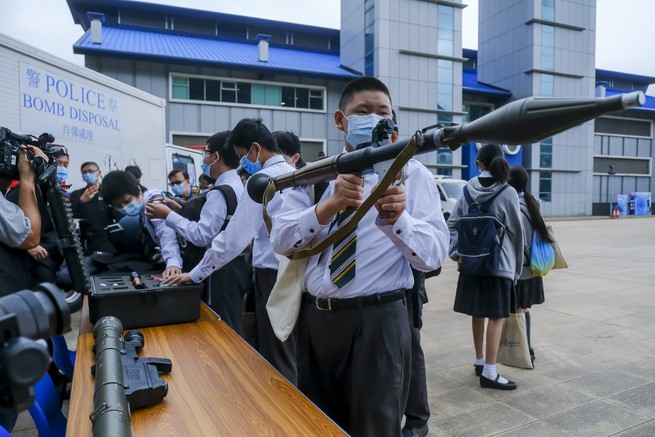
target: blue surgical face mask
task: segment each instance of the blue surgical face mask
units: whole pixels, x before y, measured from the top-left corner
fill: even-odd
[[[203,161],[201,164],[202,173],[206,176],[211,177],[210,172],[211,165],[206,164],[203,159]]]
[[[144,205],[136,200],[137,199],[134,199],[124,207],[120,209],[119,210],[124,214],[130,216],[136,216],[140,214],[143,209]]]
[[[258,162],[259,155],[258,153],[257,159],[253,162],[247,159],[248,153],[241,158],[241,159],[240,163],[242,168],[248,173],[252,175],[253,174],[257,173],[258,171],[262,170],[262,165]]]
[[[181,196],[185,193],[186,189],[186,186],[185,188],[184,183],[177,183],[171,186],[172,193],[173,192],[176,196]]]
[[[58,182],[63,182],[68,178],[69,174],[69,173],[68,169],[64,167],[58,166],[56,172],[57,183]]]
[[[354,114],[347,117],[348,123],[348,130],[346,137],[347,142],[355,149],[360,144],[366,142],[371,141],[372,137],[372,132],[376,125],[383,117],[376,114],[372,114],[360,115]]]
[[[86,184],[95,184],[97,181],[97,174],[94,172],[88,172],[82,174],[82,178]]]
[[[210,175],[211,166],[212,166],[218,161],[216,160],[213,161],[212,164],[206,164],[205,159],[210,156],[212,156],[213,155],[209,155],[205,157],[204,157],[201,163],[201,168],[204,175],[208,177],[212,178],[211,173]]]

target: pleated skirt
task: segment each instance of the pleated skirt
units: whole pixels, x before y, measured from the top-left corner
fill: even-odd
[[[509,317],[511,313],[515,313],[517,306],[516,297],[513,280],[506,278],[487,276],[486,277],[465,275],[460,273],[458,280],[454,305],[454,311],[476,317],[490,318],[493,319]]]
[[[520,308],[529,308],[533,305],[541,304],[545,302],[543,283],[543,277],[534,277],[532,278],[518,281],[516,286],[517,306]]]

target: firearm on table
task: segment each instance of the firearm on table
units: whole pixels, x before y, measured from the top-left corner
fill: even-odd
[[[168,359],[150,358],[139,358],[138,354],[142,350],[144,343],[143,335],[137,330],[128,331],[123,340],[123,329],[121,321],[111,315],[100,319],[96,324],[93,332],[95,344],[94,349],[97,361],[91,370],[95,377],[94,410],[90,417],[94,436],[102,437],[106,436],[117,437],[132,436],[131,417],[131,409],[154,405],[162,401],[168,390],[168,384],[159,377],[160,373],[170,373],[173,364]]]
[[[338,174],[363,172],[373,169],[377,164],[392,160],[412,141],[416,141],[418,148],[415,154],[424,154],[445,147],[454,150],[467,143],[476,142],[515,145],[535,143],[604,114],[643,105],[645,101],[644,92],[638,91],[605,98],[526,98],[512,102],[470,123],[455,126],[441,127],[428,127],[417,132],[410,138],[390,144],[373,144],[369,147],[359,147],[354,151],[319,160],[291,173],[285,174],[271,179],[266,175],[258,173],[250,177],[247,184],[247,192],[254,201],[261,202],[269,180],[273,182],[276,191],[296,186],[310,185],[335,179]]]

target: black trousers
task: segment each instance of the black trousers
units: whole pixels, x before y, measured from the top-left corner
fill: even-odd
[[[408,311],[410,319],[411,343],[411,370],[410,385],[408,399],[405,411],[406,420],[405,427],[421,427],[428,422],[430,415],[427,388],[425,360],[421,344],[422,315],[423,303],[427,301],[427,297],[424,284],[425,278],[420,276],[423,273],[415,272],[415,286],[410,292],[408,299]],[[416,273],[419,273],[418,279]]]
[[[255,268],[255,314],[257,329],[257,341],[259,353],[289,381],[296,387],[298,383],[297,344],[297,326],[285,342],[281,342],[275,335],[266,309],[266,304],[276,281],[277,275],[277,270]]]
[[[215,272],[211,275],[207,285],[207,294],[205,298],[206,302],[235,332],[241,336],[243,335],[242,319],[243,301],[245,294],[249,289],[252,278],[252,273],[251,268],[242,255],[237,257]]]
[[[364,436],[399,436],[401,432],[401,422],[408,394],[411,361],[410,340],[410,326],[405,298],[383,305],[331,311],[321,310],[303,301],[299,322],[300,334],[300,355],[299,382],[301,391],[349,434],[355,437]]]

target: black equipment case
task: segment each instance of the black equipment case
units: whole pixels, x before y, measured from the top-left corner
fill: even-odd
[[[197,321],[200,315],[200,300],[203,288],[203,284],[189,284],[163,287],[159,285],[162,281],[161,272],[140,273],[140,288],[136,287],[130,275],[126,273],[107,274],[92,276],[92,286],[88,297],[89,311],[89,319],[93,323],[105,316],[115,316],[122,322],[124,329],[130,329]]]

